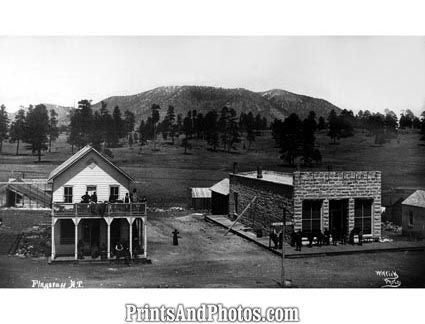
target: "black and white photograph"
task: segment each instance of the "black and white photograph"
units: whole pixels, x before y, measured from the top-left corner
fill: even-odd
[[[350,288],[401,287],[425,287],[425,97],[422,91],[425,78],[425,37],[180,37],[0,37],[1,71],[1,224],[1,286],[23,288],[48,285],[68,285],[75,282],[85,287],[171,287],[221,287],[270,288],[286,285],[293,287]]]
[[[354,323],[366,318],[391,323],[401,319],[406,309],[416,309],[425,287],[425,32],[415,28],[419,10],[402,26],[390,24],[390,16],[382,18],[382,29],[371,13],[338,6],[355,26],[348,29],[343,26],[343,15],[321,16],[316,3],[302,14],[298,3],[293,15],[282,6],[255,6],[252,2],[204,7],[198,3],[185,7],[162,0],[151,9],[124,3],[107,12],[97,3],[81,7],[66,5],[59,14],[31,3],[18,19],[23,31],[10,26],[11,14],[4,15],[6,28],[0,34],[0,296],[0,312],[19,323],[18,313],[25,321],[108,322],[335,322]],[[298,18],[308,26],[300,32],[291,28]],[[62,20],[79,29],[63,29]],[[400,305],[392,318],[392,305]],[[389,5],[389,16],[397,12]],[[34,21],[42,21],[41,30]]]

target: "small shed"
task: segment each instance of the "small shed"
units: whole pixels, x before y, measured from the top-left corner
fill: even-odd
[[[402,202],[402,229],[404,234],[415,235],[415,236],[424,237],[425,235],[425,190],[417,190]]]
[[[210,210],[211,206],[211,192],[209,188],[191,188],[191,207],[196,210]]]
[[[227,215],[229,211],[229,179],[225,178],[211,187],[211,213],[215,215]]]

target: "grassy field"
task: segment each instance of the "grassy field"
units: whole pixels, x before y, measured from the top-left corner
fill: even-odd
[[[250,151],[240,149],[236,152],[228,153],[220,151],[216,152],[208,151],[203,141],[192,140],[192,148],[188,154],[183,154],[184,149],[178,145],[174,146],[160,141],[158,151],[153,151],[151,144],[142,147],[142,151],[137,144],[131,149],[127,147],[112,149],[114,156],[113,161],[133,175],[138,182],[139,189],[154,206],[184,206],[188,201],[188,187],[208,187],[225,177],[231,170],[233,162],[238,162],[240,171],[253,170],[259,165],[266,169],[280,171],[294,171],[294,169],[284,165],[280,159],[278,149],[274,147],[274,142],[270,136],[257,138]],[[383,191],[396,187],[425,188],[425,148],[419,140],[418,132],[407,132],[400,135],[399,141],[394,140],[382,146],[374,146],[374,139],[359,131],[354,137],[341,139],[338,145],[330,145],[330,139],[323,133],[317,135],[318,141],[323,158],[322,165],[312,168],[317,170],[326,169],[329,164],[336,170],[381,170],[383,174]],[[31,155],[31,152],[22,148],[20,157],[15,155],[16,144],[4,143],[3,151],[0,155],[0,181],[6,181],[13,171],[25,172],[25,177],[46,177],[53,168],[71,155],[71,148],[66,142],[66,137],[63,133],[54,145],[51,153],[46,152],[42,157],[42,163],[36,162],[37,157]]]

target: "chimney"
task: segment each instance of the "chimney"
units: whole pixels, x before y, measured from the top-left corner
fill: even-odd
[[[262,173],[262,169],[259,165],[257,168],[257,177],[258,179],[262,179],[263,177]]]
[[[233,174],[237,174],[238,170],[238,164],[239,163],[235,162],[233,164]]]

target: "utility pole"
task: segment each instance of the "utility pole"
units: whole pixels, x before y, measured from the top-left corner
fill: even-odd
[[[282,254],[281,273],[281,287],[284,288],[285,286],[285,244],[284,246],[285,240],[285,234],[286,216],[286,206],[284,206],[283,211],[282,233]]]

